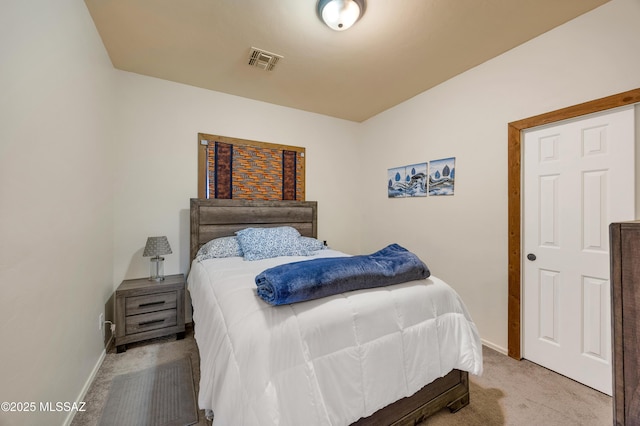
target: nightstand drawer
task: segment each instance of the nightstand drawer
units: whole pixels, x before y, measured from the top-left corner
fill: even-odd
[[[173,326],[177,324],[177,309],[171,309],[155,312],[131,316],[126,317],[126,334],[132,334],[162,328]]]
[[[126,345],[144,340],[175,334],[177,339],[182,339],[185,335],[185,292],[186,282],[183,274],[168,275],[161,282],[151,281],[147,278],[143,278],[124,280],[115,291],[115,316],[117,327],[115,331],[115,339],[116,349],[118,353],[126,351]]]
[[[163,310],[170,309],[175,309],[177,305],[177,295],[175,291],[132,297],[127,297],[125,304],[126,316],[141,314]]]

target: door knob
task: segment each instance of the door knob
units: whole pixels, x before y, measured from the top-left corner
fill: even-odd
[[[530,253],[527,255],[527,259],[530,261],[535,261],[536,259],[536,255],[532,253]]]

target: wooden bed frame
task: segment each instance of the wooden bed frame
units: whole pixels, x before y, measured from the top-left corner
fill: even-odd
[[[257,201],[218,199],[191,199],[190,210],[191,231],[190,236],[190,259],[194,258],[199,248],[204,244],[214,238],[234,235],[234,232],[247,227],[291,226],[299,230],[301,235],[317,238],[317,203],[309,201]],[[362,418],[352,425],[365,426],[391,425],[396,426],[415,425],[431,415],[446,407],[454,412],[469,404],[469,383],[467,371],[453,370],[447,375],[432,382],[410,397],[404,398],[379,410],[369,417]]]

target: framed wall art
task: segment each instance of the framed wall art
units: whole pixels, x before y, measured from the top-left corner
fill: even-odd
[[[423,197],[427,196],[427,177],[428,163],[421,163],[388,169],[388,198]]]
[[[455,173],[455,157],[429,161],[429,166],[428,191],[429,196],[454,195]]]
[[[262,200],[305,200],[305,148],[301,147],[284,145],[199,133],[198,138],[198,198]]]

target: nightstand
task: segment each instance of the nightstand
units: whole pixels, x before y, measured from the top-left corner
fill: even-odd
[[[162,281],[151,281],[147,278],[124,280],[116,290],[115,313],[116,332],[115,341],[117,353],[126,352],[126,344],[177,333],[177,340],[185,337],[185,290],[186,282],[183,274],[169,275]]]

